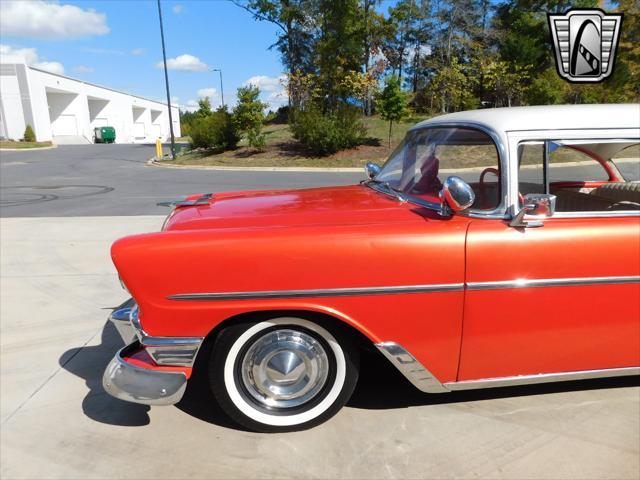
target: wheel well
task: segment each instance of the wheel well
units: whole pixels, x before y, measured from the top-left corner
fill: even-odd
[[[233,316],[223,321],[210,331],[204,340],[199,353],[197,357],[195,367],[202,361],[204,356],[208,358],[208,354],[200,355],[201,352],[209,350],[215,339],[220,331],[229,325],[246,322],[258,322],[272,318],[281,317],[296,317],[305,319],[321,325],[330,325],[330,327],[337,329],[349,336],[355,347],[361,350],[376,351],[372,341],[358,330],[344,321],[335,317],[325,313],[301,310],[269,310],[265,311],[260,311],[248,312]]]

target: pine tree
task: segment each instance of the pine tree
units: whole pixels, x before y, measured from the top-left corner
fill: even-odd
[[[392,76],[385,78],[385,86],[380,95],[377,104],[379,113],[382,118],[389,121],[389,149],[391,146],[392,126],[394,121],[398,122],[407,115],[407,96],[401,89],[399,76]]]

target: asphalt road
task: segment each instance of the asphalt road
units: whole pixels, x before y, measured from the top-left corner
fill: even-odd
[[[0,151],[0,217],[49,217],[74,216],[142,215],[166,214],[166,208],[156,206],[159,201],[177,199],[189,194],[226,191],[292,188],[353,184],[363,179],[365,174],[358,172],[282,172],[228,171],[168,168],[149,166],[145,162],[154,155],[155,147],[148,145],[63,145],[51,150],[29,151]],[[601,167],[580,166],[580,175],[576,177],[571,171],[574,167],[560,167],[554,170],[557,179],[585,178],[585,173],[595,179],[602,177]],[[638,163],[620,163],[619,168],[626,177],[639,179]],[[533,170],[523,170],[525,180],[540,181]],[[470,176],[476,181],[477,172]]]
[[[109,257],[109,244],[120,236],[159,229],[163,216],[22,218],[1,218],[2,244],[0,251],[0,479],[72,479],[279,478],[402,479],[423,478],[554,479],[638,479],[640,475],[640,390],[637,377],[620,378],[430,395],[419,392],[405,381],[386,360],[363,357],[361,376],[352,400],[333,419],[309,431],[281,434],[256,434],[233,428],[216,407],[200,367],[190,381],[186,396],[177,406],[152,407],[120,401],[107,395],[100,384],[104,368],[122,344],[117,332],[105,321],[110,310],[126,298]]]
[[[155,147],[148,145],[61,145],[54,149],[37,151],[0,151],[0,217],[38,217],[166,214],[168,209],[156,206],[158,201],[176,199],[189,194],[225,191],[312,187],[316,186],[353,184],[364,178],[362,173],[252,172],[176,169],[148,166],[145,162],[154,155]]]

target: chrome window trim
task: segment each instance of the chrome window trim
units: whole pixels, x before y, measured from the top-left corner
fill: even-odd
[[[458,215],[467,216],[473,218],[485,218],[502,219],[509,218],[508,211],[508,207],[512,203],[509,198],[509,179],[510,175],[508,165],[508,158],[506,146],[500,135],[494,130],[481,123],[470,121],[446,121],[441,122],[436,122],[425,125],[412,127],[409,132],[435,128],[462,128],[478,130],[486,134],[493,140],[498,156],[498,162],[500,166],[501,178],[500,177],[502,198],[500,203],[496,209],[490,211],[476,210],[471,210],[464,212],[459,212]]]
[[[598,141],[615,143],[630,142],[640,142],[640,138],[617,134],[621,131],[631,130],[631,135],[640,131],[634,128],[628,129],[605,129],[601,131],[607,133],[611,132],[613,136],[591,136],[586,133],[595,131],[601,134],[598,130],[586,130],[578,132],[572,129],[562,130],[553,130],[509,131],[509,141],[513,140],[514,144],[510,150],[510,154],[515,154],[515,160],[509,163],[513,169],[512,175],[514,182],[511,189],[515,190],[516,196],[511,195],[510,207],[515,214],[518,209],[517,196],[519,181],[518,149],[520,145],[543,143],[550,141],[571,142]],[[640,216],[640,210],[620,210],[616,211],[570,212],[555,212],[553,216],[545,219],[545,223],[557,219],[590,218],[609,218],[632,217]],[[562,139],[558,139],[558,132],[562,135]]]
[[[640,276],[609,276],[607,277],[586,277],[564,278],[534,279],[520,279],[501,281],[467,282],[466,286],[468,290],[486,290],[509,289],[547,287],[570,286],[607,285],[635,283],[640,282]]]
[[[460,291],[464,290],[464,283],[452,283],[450,284],[436,284],[399,286],[322,289],[262,291],[239,292],[193,293],[174,294],[166,297],[170,300],[211,301],[257,299],[272,299],[314,297],[352,296],[373,295],[384,295]]]
[[[608,218],[631,217],[640,216],[640,210],[619,210],[610,212],[604,211],[582,212],[557,212],[551,217],[544,220],[549,222],[555,218],[561,219],[582,218]]]

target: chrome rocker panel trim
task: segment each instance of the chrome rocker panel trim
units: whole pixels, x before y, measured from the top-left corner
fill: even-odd
[[[418,389],[427,393],[442,393],[450,391],[425,367],[419,362],[405,349],[400,344],[393,342],[384,342],[375,344],[375,345],[382,354]]]
[[[425,367],[419,362],[403,347],[399,344],[394,342],[382,342],[375,345],[394,366],[418,389],[427,393],[442,393],[455,391],[523,385],[568,381],[613,377],[640,375],[640,367],[629,367],[543,374],[515,376],[442,383]]]
[[[112,313],[109,317],[109,321],[114,324],[126,346],[137,339],[158,365],[192,367],[204,338],[200,337],[156,337],[147,335],[143,329],[138,319],[138,308],[134,302],[129,301]]]
[[[105,370],[102,381],[103,387],[107,393],[116,398],[126,401],[149,405],[171,405],[180,401],[186,389],[187,379],[184,373],[180,372],[162,371],[147,369],[130,364],[123,359],[128,352],[139,348],[139,343],[135,342],[118,351]]]
[[[547,383],[569,381],[614,377],[640,375],[640,367],[624,367],[620,368],[604,369],[541,374],[516,376],[444,383],[444,387],[451,391],[504,387]]]

